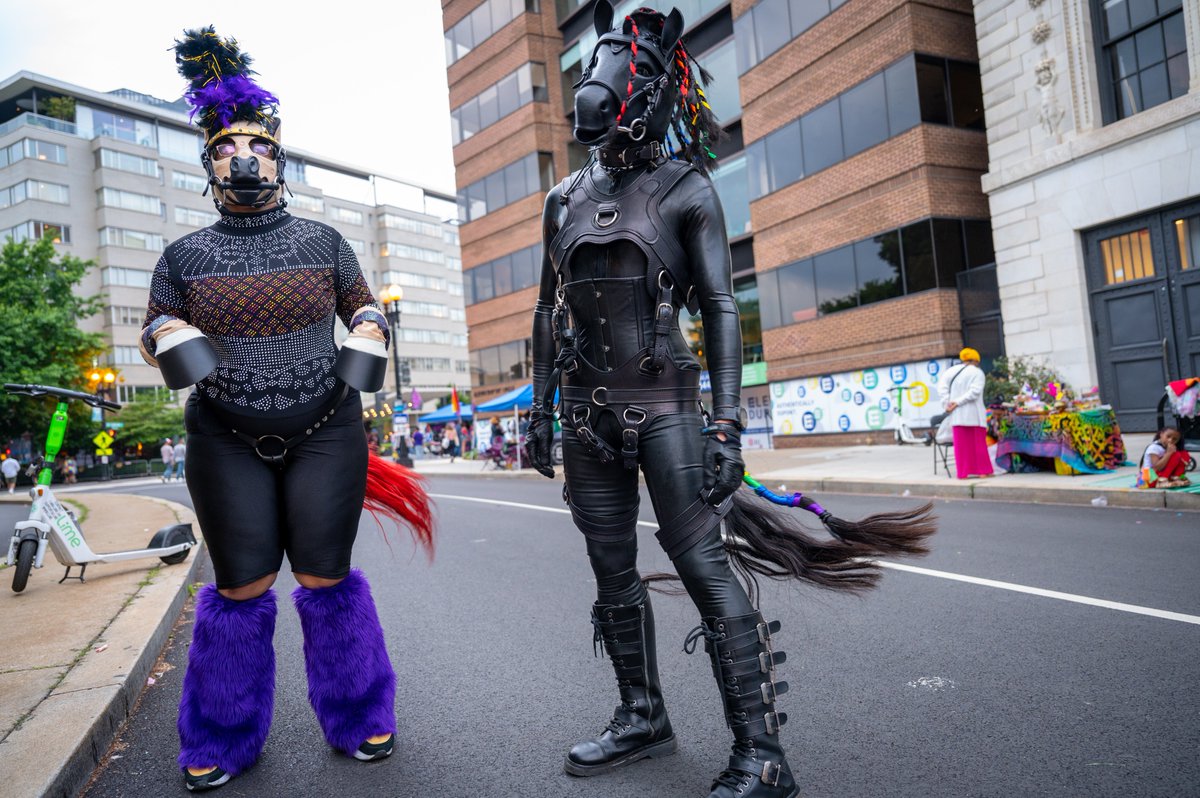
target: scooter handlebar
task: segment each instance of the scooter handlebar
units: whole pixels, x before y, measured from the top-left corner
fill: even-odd
[[[105,399],[97,395],[57,387],[34,384],[26,384],[4,383],[4,390],[9,393],[36,396],[52,395],[65,399],[78,399],[93,407],[103,408],[116,411],[121,409],[121,404]]]

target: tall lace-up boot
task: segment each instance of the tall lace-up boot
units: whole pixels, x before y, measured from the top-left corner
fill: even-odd
[[[779,729],[787,720],[787,715],[776,711],[776,698],[788,691],[788,683],[775,681],[775,666],[786,661],[786,653],[773,651],[771,634],[781,629],[778,621],[766,623],[759,612],[725,618],[707,617],[688,637],[684,650],[691,654],[698,639],[703,638],[722,697],[727,723],[735,738],[728,764],[713,782],[709,798],[795,798],[799,792],[779,741]]]
[[[617,679],[621,701],[608,725],[595,737],[576,744],[566,756],[565,772],[578,776],[590,776],[610,771],[644,758],[663,756],[676,751],[676,740],[665,709],[658,674],[653,615],[648,597],[641,604],[620,606],[597,604],[593,607],[592,620],[595,631],[595,642],[601,643],[612,662]]]

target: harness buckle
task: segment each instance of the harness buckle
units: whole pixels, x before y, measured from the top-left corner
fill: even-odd
[[[275,465],[282,464],[288,451],[285,439],[277,435],[265,435],[255,440],[254,449],[255,453],[265,462]],[[270,445],[278,448],[279,452],[263,452],[263,445],[270,441],[275,441]]]
[[[636,427],[644,422],[648,416],[648,412],[643,408],[631,405],[625,408],[623,415],[623,419],[626,423]],[[635,420],[630,419],[630,413],[636,414],[640,417]]]
[[[608,405],[607,398],[608,388],[604,386],[599,386],[592,391],[592,403],[601,408]],[[603,396],[598,396],[598,392],[603,392]]]
[[[648,376],[658,376],[662,374],[664,370],[662,366],[655,368],[653,364],[653,355],[645,355],[638,363],[637,368],[639,372]]]
[[[671,318],[674,312],[674,307],[671,303],[665,302],[657,304],[656,313],[659,321],[670,321]]]

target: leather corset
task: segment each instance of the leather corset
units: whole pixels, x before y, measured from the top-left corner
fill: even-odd
[[[584,174],[567,198],[567,216],[550,245],[550,259],[564,287],[581,278],[572,267],[575,254],[584,245],[610,246],[625,241],[641,250],[646,266],[642,287],[648,304],[657,296],[659,272],[667,271],[675,287],[674,295],[682,300],[692,313],[698,312],[698,304],[691,289],[691,281],[684,267],[687,257],[670,226],[660,212],[660,200],[694,167],[685,162],[667,161],[656,168],[646,171],[630,184],[614,194],[605,194],[596,186],[591,169]]]

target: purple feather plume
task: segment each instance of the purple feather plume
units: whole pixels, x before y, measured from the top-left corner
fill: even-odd
[[[197,113],[211,120],[215,119],[223,127],[227,127],[236,119],[244,115],[249,108],[256,111],[265,107],[278,104],[278,98],[258,85],[249,76],[233,75],[187,92],[186,97],[193,107],[189,119],[194,118]]]

